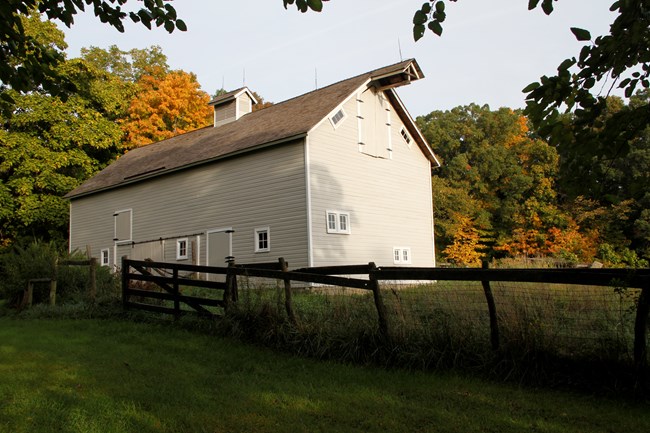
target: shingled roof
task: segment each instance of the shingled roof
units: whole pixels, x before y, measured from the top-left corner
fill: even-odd
[[[414,58],[402,62],[362,74],[248,114],[233,122],[217,127],[209,126],[156,143],[131,150],[93,177],[66,195],[67,198],[73,198],[121,186],[177,170],[212,161],[243,152],[304,136],[342,102],[364,85],[372,81],[380,88],[391,88],[424,77]],[[419,140],[430,151],[429,147],[420,136]],[[428,157],[435,159],[432,153]]]

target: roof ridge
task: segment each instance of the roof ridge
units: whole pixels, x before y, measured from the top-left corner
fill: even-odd
[[[294,100],[311,94],[317,92],[322,91],[329,88],[340,84],[346,82],[358,79],[363,76],[367,75],[369,79],[373,77],[374,73],[381,70],[388,69],[403,63],[405,64],[410,63],[415,61],[414,57],[396,63],[378,68],[358,74],[354,76],[339,80],[324,87],[318,88],[276,103],[268,107],[264,108],[265,111],[276,106],[279,106]],[[248,114],[247,116],[262,111],[261,109],[256,111]]]

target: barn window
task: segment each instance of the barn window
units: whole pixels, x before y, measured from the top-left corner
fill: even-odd
[[[400,133],[406,143],[410,148],[411,145],[411,140],[412,140],[409,134],[403,126],[400,131]]]
[[[264,227],[262,228],[257,228],[254,230],[255,234],[255,252],[270,252],[270,227]]]
[[[100,252],[100,260],[101,266],[109,266],[110,262],[110,250],[108,249],[102,249]]]
[[[411,252],[409,247],[393,247],[393,258],[394,264],[411,264]]]
[[[177,260],[181,260],[188,259],[188,241],[187,237],[182,239],[178,239],[176,243],[176,258]]]
[[[327,233],[350,234],[350,216],[348,212],[346,212],[327,210]]]

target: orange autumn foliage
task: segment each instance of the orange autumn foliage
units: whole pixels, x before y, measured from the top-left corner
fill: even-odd
[[[541,255],[544,253],[545,240],[544,236],[536,229],[528,229],[518,228],[513,231],[511,239],[507,242],[494,248],[496,251],[505,251],[508,255],[513,257],[520,256],[528,256],[526,257]]]
[[[208,104],[210,99],[208,94],[202,91],[195,75],[181,71],[174,71],[167,74],[151,74],[142,76],[137,83],[138,90],[129,107],[127,117],[122,123],[122,128],[125,133],[126,139],[125,147],[129,149],[145,145],[162,140],[211,124],[213,110]]]
[[[482,253],[478,251],[485,247],[480,244],[480,235],[478,231],[475,227],[472,219],[456,212],[453,217],[458,221],[458,226],[453,238],[453,243],[447,246],[442,252],[450,262],[460,265],[467,266],[481,266]]]
[[[598,233],[595,229],[586,233],[581,233],[577,224],[573,223],[563,230],[553,227],[548,230],[547,247],[547,254],[557,256],[568,253],[575,255],[580,261],[591,261],[595,257],[597,252]]]

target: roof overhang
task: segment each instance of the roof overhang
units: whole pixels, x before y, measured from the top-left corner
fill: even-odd
[[[403,63],[396,65],[397,67],[393,69],[388,68],[378,71],[378,74],[371,77],[374,86],[379,90],[384,90],[410,84],[413,81],[424,78],[424,74],[415,60],[416,59],[412,59],[405,64]]]
[[[232,101],[236,99],[240,96],[245,93],[249,96],[253,103],[253,104],[257,104],[258,102],[251,91],[246,87],[242,87],[242,88],[220,95],[215,98],[208,103],[208,105],[215,106],[224,104]]]

